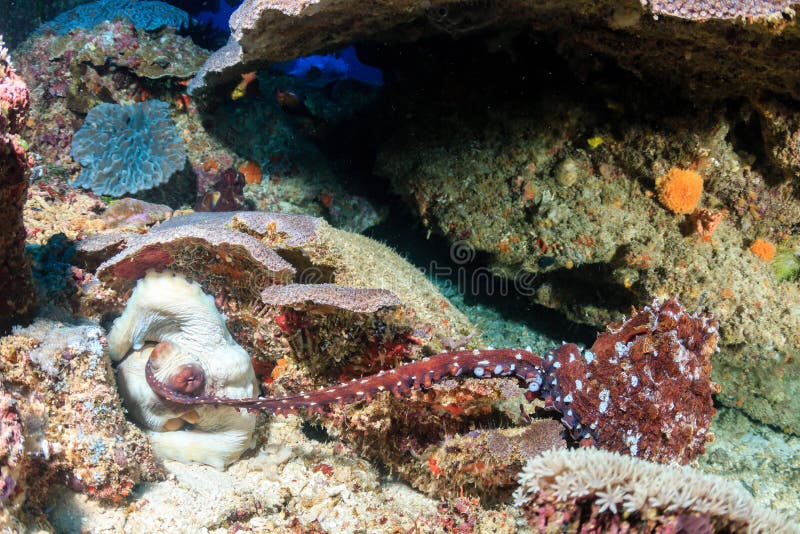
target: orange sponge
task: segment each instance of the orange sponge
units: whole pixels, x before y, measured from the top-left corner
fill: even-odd
[[[776,251],[775,245],[761,238],[758,238],[753,241],[749,247],[750,251],[762,259],[768,262],[774,258]]]
[[[260,184],[262,177],[262,171],[260,167],[257,163],[251,161],[247,161],[240,166],[239,170],[244,176],[247,184]]]
[[[667,208],[676,213],[690,213],[698,206],[703,190],[703,177],[695,171],[681,169],[674,167],[665,174],[660,176],[656,180],[656,188],[660,202]]]

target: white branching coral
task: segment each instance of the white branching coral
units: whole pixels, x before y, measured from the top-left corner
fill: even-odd
[[[760,507],[743,487],[722,477],[705,474],[691,468],[652,463],[632,457],[596,449],[551,450],[530,460],[519,475],[520,486],[514,493],[515,504],[531,512],[547,502],[561,506],[591,504],[595,516],[609,516],[624,513],[628,516],[635,514],[658,524],[665,524],[682,516],[705,516],[709,523],[722,528],[740,529],[755,533],[799,533],[799,529],[775,512]]]
[[[254,397],[258,395],[257,381],[247,352],[233,340],[211,296],[205,294],[198,285],[176,275],[151,272],[139,281],[122,314],[115,322],[108,336],[108,347],[112,360],[120,362],[117,373],[120,393],[132,418],[147,430],[155,451],[162,457],[187,462],[198,462],[222,468],[234,461],[246,450],[252,447],[256,415],[243,410],[227,407],[173,405],[157,396],[146,382],[145,365],[151,353],[156,364],[155,374],[158,379],[185,393],[213,395],[234,398]]]

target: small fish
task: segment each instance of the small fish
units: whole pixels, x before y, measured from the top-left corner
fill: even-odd
[[[288,90],[276,89],[275,94],[276,101],[282,110],[290,114],[295,115],[311,117],[312,114],[304,102],[304,99],[295,92]]]
[[[242,79],[232,91],[230,96],[232,100],[237,100],[243,97],[247,94],[248,90],[253,83],[257,81],[257,74],[255,70],[251,72],[241,74]]]

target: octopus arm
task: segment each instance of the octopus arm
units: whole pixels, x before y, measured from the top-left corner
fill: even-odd
[[[492,350],[447,352],[405,364],[397,368],[380,372],[375,375],[308,392],[279,397],[231,399],[204,395],[194,396],[181,394],[156,378],[152,363],[148,361],[146,368],[146,379],[153,391],[166,400],[187,405],[222,405],[242,408],[266,410],[276,414],[291,413],[303,409],[313,412],[321,412],[329,405],[342,405],[363,400],[371,400],[375,395],[384,391],[390,391],[398,398],[409,391],[429,387],[447,376],[456,377],[463,375],[485,378],[513,376],[525,384],[530,393],[538,391],[542,378],[542,358],[530,351],[509,349]]]

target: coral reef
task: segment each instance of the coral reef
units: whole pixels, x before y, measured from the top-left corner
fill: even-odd
[[[629,306],[647,303],[654,296],[676,295],[689,309],[713,309],[720,323],[720,353],[714,356],[714,379],[723,386],[719,401],[738,406],[762,421],[800,433],[799,411],[785,408],[787,399],[794,399],[799,363],[791,356],[800,340],[799,287],[778,281],[769,265],[747,250],[756,236],[781,244],[800,220],[800,207],[791,182],[771,182],[765,168],[755,169],[744,161],[734,130],[740,128],[714,110],[688,120],[687,109],[677,103],[669,116],[643,121],[634,111],[606,124],[603,113],[570,97],[536,93],[535,104],[513,99],[479,116],[446,112],[451,92],[432,87],[397,108],[404,124],[383,146],[377,162],[378,173],[388,176],[427,228],[447,236],[450,242],[483,255],[492,271],[512,281],[534,280],[521,288],[538,303],[565,313],[573,321],[599,326],[617,319]],[[704,187],[699,210],[687,216],[677,215],[657,201],[655,181],[675,166],[686,169],[697,165]],[[487,100],[484,93],[469,91],[463,101]],[[594,135],[606,140],[594,150],[586,141]]]
[[[38,319],[30,327],[15,329],[14,334],[0,339],[0,388],[6,407],[10,401],[19,415],[15,428],[13,413],[9,410],[3,421],[4,439],[15,439],[11,433],[15,429],[22,433],[18,438],[24,446],[23,451],[10,449],[11,456],[3,460],[3,473],[14,480],[9,487],[13,511],[26,499],[29,506],[41,503],[49,487],[56,482],[65,483],[72,489],[100,499],[121,502],[130,495],[132,486],[142,480],[158,478],[163,472],[155,465],[147,438],[131,423],[125,420],[119,397],[114,386],[113,373],[104,354],[102,330],[95,324],[76,325],[48,319]]]
[[[91,29],[104,21],[120,18],[129,20],[138,28],[149,31],[154,31],[167,26],[178,29],[188,25],[189,17],[187,13],[164,2],[148,0],[143,1],[121,0],[98,0],[61,13],[52,20],[40,26],[38,31],[49,31],[61,34],[65,34],[77,28]]]
[[[150,273],[138,282],[122,314],[115,322],[108,335],[108,349],[112,360],[117,362],[120,393],[132,418],[147,430],[155,452],[162,457],[188,462],[194,461],[222,468],[234,461],[246,450],[252,447],[256,416],[243,410],[206,408],[184,409],[162,401],[142,381],[146,361],[155,362],[155,373],[158,378],[185,393],[212,390],[223,396],[244,397],[253,396],[257,390],[257,384],[248,355],[230,336],[211,296],[205,295],[198,285],[187,282],[185,278],[167,273]]]
[[[298,86],[289,76],[259,75],[262,91],[242,99],[211,116],[198,113],[186,91],[187,78],[192,77],[209,53],[168,28],[154,34],[122,21],[103,22],[91,29],[77,29],[64,36],[44,32],[31,37],[16,50],[22,74],[33,89],[33,113],[25,131],[37,160],[34,177],[56,182],[75,175],[81,168],[68,157],[72,135],[82,126],[82,116],[98,104],[113,102],[124,105],[155,98],[171,103],[170,114],[182,139],[193,174],[180,172],[168,185],[136,196],[152,202],[212,211],[255,208],[266,211],[279,211],[323,216],[337,226],[359,232],[379,222],[385,214],[365,198],[353,194],[313,142],[314,132],[327,131],[329,122],[342,120],[375,99],[375,94],[346,81],[335,92],[316,87],[304,96],[319,118],[294,117],[281,110],[273,95],[274,89]],[[235,169],[244,167],[251,174],[251,184],[241,183]],[[262,180],[253,179],[250,169],[257,165],[262,171]],[[196,179],[196,186],[182,182]]]
[[[0,240],[0,318],[0,332],[6,332],[13,324],[30,319],[35,304],[30,276],[30,268],[24,254],[26,232],[23,223],[23,209],[28,187],[27,173],[32,161],[26,152],[27,144],[19,135],[27,116],[29,93],[24,82],[15,72],[0,35],[0,207],[0,226],[3,230]]]
[[[152,188],[167,182],[173,174],[185,167],[186,153],[181,140],[170,118],[167,103],[159,100],[149,100],[145,102],[123,106],[112,104],[99,104],[90,110],[82,127],[72,138],[71,156],[84,167],[73,183],[77,186],[92,189],[95,193],[117,196]]]
[[[515,504],[524,508],[530,525],[542,531],[575,531],[595,533],[617,530],[635,532],[672,532],[681,530],[695,532],[722,532],[795,533],[800,531],[785,518],[776,513],[758,506],[744,488],[721,477],[704,474],[687,467],[664,466],[599,450],[572,450],[568,451],[551,451],[529,460],[519,477],[520,487],[515,493]]]
[[[30,89],[31,111],[18,132],[26,139],[30,180],[24,214],[34,279],[47,318],[0,341],[0,530],[265,531],[342,532],[382,531],[517,532],[528,518],[532,530],[641,531],[780,530],[782,518],[769,518],[740,490],[686,472],[632,460],[686,463],[740,481],[755,500],[798,517],[798,440],[777,430],[800,433],[798,248],[800,143],[797,8],[789,2],[585,0],[563,3],[516,0],[246,1],[232,19],[232,40],[189,82],[209,55],[174,30],[187,16],[157,2],[101,1],[65,15],[17,48],[14,62]],[[98,106],[159,105],[185,152],[184,167],[166,187],[117,201],[72,186],[81,166],[68,153]],[[578,443],[638,458],[551,452],[557,467],[522,480],[521,509],[505,505],[517,474],[530,457]],[[336,50],[350,42],[352,52],[385,74],[381,89],[351,79],[342,55],[308,58],[282,67],[273,61]],[[442,292],[387,246],[351,232],[374,227],[370,234],[390,239],[446,288],[443,265],[460,280]],[[392,209],[393,224],[378,225],[391,187],[412,210]],[[498,307],[471,324],[456,307]],[[153,453],[161,453],[169,478],[158,482]],[[438,503],[397,483],[398,479],[442,501]],[[209,462],[222,470],[168,460]],[[219,212],[252,208],[283,213]],[[233,371],[238,391],[224,391]],[[269,418],[254,409],[288,415]]]
[[[194,45],[189,38],[178,36],[172,28],[153,33],[138,29],[127,21],[102,22],[92,29],[77,29],[64,36],[51,33],[34,34],[16,50],[22,74],[32,88],[32,114],[24,132],[31,140],[31,149],[37,163],[33,170],[33,180],[58,183],[75,177],[82,167],[69,156],[72,137],[83,125],[84,115],[100,103],[127,105],[144,102],[152,98],[170,103],[169,117],[191,163],[222,157],[214,151],[223,150],[201,135],[200,118],[189,111],[184,80],[193,75],[208,53]],[[152,202],[166,203],[176,207],[192,207],[195,203],[196,186],[191,171],[176,172],[168,184],[152,190],[140,191],[136,196]]]
[[[545,399],[545,407],[557,409],[562,421],[575,438],[611,451],[620,451],[654,461],[688,463],[705,451],[705,443],[714,437],[707,432],[714,412],[712,396],[719,388],[710,381],[710,357],[717,349],[718,325],[711,316],[688,315],[674,299],[661,304],[653,303],[622,323],[609,326],[587,352],[572,344],[565,344],[543,358],[528,351],[510,349],[445,352],[370,376],[331,386],[322,386],[316,391],[280,397],[227,399],[198,391],[184,392],[173,384],[164,383],[156,375],[157,363],[148,363],[145,369],[147,381],[155,392],[167,400],[189,406],[233,406],[251,409],[263,409],[277,414],[294,413],[301,409],[320,414],[330,405],[342,405],[365,400],[369,403],[378,393],[391,392],[398,398],[409,391],[429,388],[436,382],[465,373],[477,377],[515,376],[528,389],[527,395],[537,394]]]

